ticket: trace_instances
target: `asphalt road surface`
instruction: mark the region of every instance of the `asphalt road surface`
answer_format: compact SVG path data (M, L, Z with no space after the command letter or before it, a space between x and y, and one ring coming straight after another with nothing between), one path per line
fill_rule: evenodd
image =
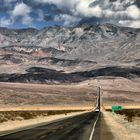
M46 125L38 127L33 128L28 130L23 131L8 135L0 137L0 140L113 140L113 137L111 133L107 127L104 121L101 112L99 116L99 112L90 112L92 113L88 113L70 118L60 121L56 122ZM93 132L93 134L91 137L91 133ZM97 120L98 117L98 122ZM95 124L96 121L96 126ZM95 130L94 128L95 125Z

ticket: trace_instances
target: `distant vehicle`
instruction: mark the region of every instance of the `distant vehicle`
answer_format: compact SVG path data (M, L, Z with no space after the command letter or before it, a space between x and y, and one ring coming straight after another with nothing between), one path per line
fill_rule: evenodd
M99 112L100 111L98 107L97 109L96 107L95 112Z

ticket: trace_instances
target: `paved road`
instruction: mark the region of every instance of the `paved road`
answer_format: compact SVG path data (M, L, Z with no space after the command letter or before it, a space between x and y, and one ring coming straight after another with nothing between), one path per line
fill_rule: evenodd
M55 122L47 125L38 127L20 132L12 134L6 136L0 137L0 140L89 140L95 121L97 120L98 112L90 112L92 113L88 113L70 118L66 119L62 121ZM102 126L100 121L102 121L102 114L99 118L99 122L98 120L97 125L95 128L95 132L93 135L93 136L92 140L101 140L103 139L101 138L106 138L102 140L113 140L112 139L112 134L109 132L107 132L107 128L108 127L104 126L106 131L103 132L103 135L101 131L100 132ZM101 123L104 125L106 124Z

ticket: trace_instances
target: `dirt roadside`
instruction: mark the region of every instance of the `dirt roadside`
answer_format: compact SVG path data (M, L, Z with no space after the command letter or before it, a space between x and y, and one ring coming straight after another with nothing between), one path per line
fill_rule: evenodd
M111 131L114 137L114 140L139 140L140 136L140 126L138 126L132 123L130 123L125 120L121 119L121 116L119 115L114 114L116 115L114 115L110 112L103 111L103 115L105 120L107 123L107 124Z

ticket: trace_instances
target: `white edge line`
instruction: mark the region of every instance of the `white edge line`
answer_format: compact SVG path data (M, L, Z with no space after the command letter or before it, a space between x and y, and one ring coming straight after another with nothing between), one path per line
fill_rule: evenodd
M92 140L95 129L96 124L97 124L98 119L99 121L99 117L100 113L99 113L95 122L93 126L91 134L89 140Z

